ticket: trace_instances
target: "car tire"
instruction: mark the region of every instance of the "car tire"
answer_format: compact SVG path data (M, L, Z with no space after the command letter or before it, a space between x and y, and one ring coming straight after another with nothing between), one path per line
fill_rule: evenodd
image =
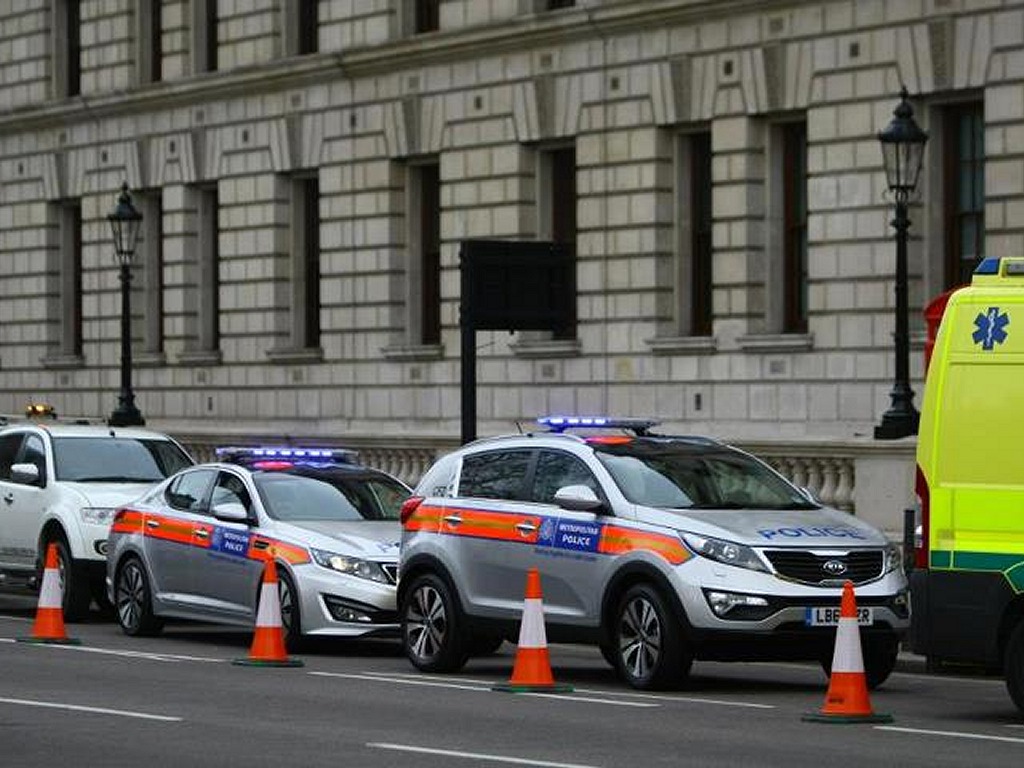
M114 613L112 604L107 594L105 579L102 574L94 574L90 580L90 590L93 601L99 610L104 619L108 619L112 618Z
M70 548L65 538L60 535L47 541L43 548L45 568L45 554L51 543L56 545L58 568L62 592L62 607L63 619L68 622L77 622L87 620L92 600L91 587L88 576L84 568L76 564L71 554Z
M655 690L678 686L688 673L693 660L684 640L682 628L658 590L651 585L642 583L630 587L619 601L614 620L614 659L619 675L632 687L643 690Z
M151 636L159 633L163 625L163 621L154 615L152 605L152 592L148 576L142 563L137 557L129 557L118 568L115 579L114 599L115 615L118 623L125 634L131 636Z
M469 650L464 643L464 630L454 595L446 582L435 574L425 573L416 576L405 594L401 609L401 621L403 650L413 666L422 671L431 672L454 672L462 668L468 657Z
M502 636L486 635L475 635L470 642L469 656L489 656L495 654L501 647L506 639Z
M884 638L867 641L862 646L862 657L866 684L869 690L874 690L883 684L894 670L898 659L899 649L899 642L893 638ZM833 658L833 651L821 659L821 666L826 675L830 677Z
M301 624L300 601L299 594L291 577L287 572L279 567L279 596L282 625L286 646L290 650L294 651L299 649L303 640Z
M1020 711L1024 714L1024 620L1020 620L1017 624L1010 636L1005 655L1004 674L1006 686L1012 701Z

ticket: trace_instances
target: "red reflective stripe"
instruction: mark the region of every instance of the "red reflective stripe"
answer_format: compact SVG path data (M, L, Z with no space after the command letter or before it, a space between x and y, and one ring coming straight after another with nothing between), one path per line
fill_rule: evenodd
M195 546L206 549L210 548L215 526L210 524L196 523L194 526L194 535L192 543ZM207 537L196 535L200 531L205 531Z
M638 550L648 550L660 555L673 565L681 564L691 557L679 538L674 536L610 525L606 525L603 529L598 551L603 554L616 555Z
M144 519L143 513L135 510L126 509L118 512L111 527L111 531L116 533L133 534L143 533L144 529L143 525Z
M450 524L442 520L442 531L459 535L493 540L519 542L533 544L538 540L541 517L536 515L527 515L463 508L448 508L446 515L455 515L461 518L462 522L455 525ZM522 531L516 527L522 524L533 526L533 531Z
M443 510L441 507L420 504L406 520L403 526L405 530L412 531L419 531L438 532L441 522L441 518Z
M293 565L303 564L311 561L307 549L290 543L259 535L253 535L250 540L247 558L260 561L267 561L273 557ZM256 547L257 542L266 543L267 547Z
M194 525L192 522L180 521L173 518L155 514L147 514L143 535L152 538L186 544L192 543ZM152 520L158 523L157 527L152 527L147 524Z

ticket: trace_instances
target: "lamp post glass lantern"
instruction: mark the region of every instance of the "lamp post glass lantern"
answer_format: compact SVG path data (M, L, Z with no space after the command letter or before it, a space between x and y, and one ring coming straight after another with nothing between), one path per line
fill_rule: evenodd
M895 380L890 395L892 403L873 432L876 439L895 439L918 434L919 414L913 404L913 394L909 382L909 329L908 306L907 234L910 223L908 216L908 200L916 189L923 161L924 148L929 136L914 121L907 88L902 86L900 101L893 113L894 117L886 128L878 133L888 187L895 201L895 217L891 223L895 230L896 242L895 309L894 343L895 351Z
M117 408L112 413L107 422L112 426L140 426L145 424L142 414L135 405L131 382L132 361L131 356L131 323L130 296L131 268L134 258L138 234L143 216L133 205L127 183L123 183L115 208L107 217L111 227L116 260L119 266L119 277L121 285L121 355L120 390Z

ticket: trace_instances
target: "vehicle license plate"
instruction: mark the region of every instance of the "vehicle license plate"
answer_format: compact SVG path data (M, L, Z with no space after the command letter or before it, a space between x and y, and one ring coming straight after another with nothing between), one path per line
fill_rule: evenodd
M840 616L840 607L809 607L805 609L805 624L812 626L837 626ZM857 609L858 615L858 624L862 626L871 626L873 622L873 607L860 607Z

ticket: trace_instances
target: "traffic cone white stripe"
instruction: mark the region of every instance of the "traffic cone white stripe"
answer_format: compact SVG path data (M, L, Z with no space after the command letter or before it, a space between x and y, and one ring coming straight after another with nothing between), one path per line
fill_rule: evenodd
M540 599L528 598L524 602L524 608L521 622L518 645L521 648L547 648L542 602Z
M261 592L255 627L281 627L282 623L277 582L264 582L261 586Z
M60 583L59 570L46 568L44 572L40 593L38 606L42 608L62 608L62 594Z
M856 619L840 618L838 625L832 665L832 672L864 673L863 655L859 638L859 626Z

